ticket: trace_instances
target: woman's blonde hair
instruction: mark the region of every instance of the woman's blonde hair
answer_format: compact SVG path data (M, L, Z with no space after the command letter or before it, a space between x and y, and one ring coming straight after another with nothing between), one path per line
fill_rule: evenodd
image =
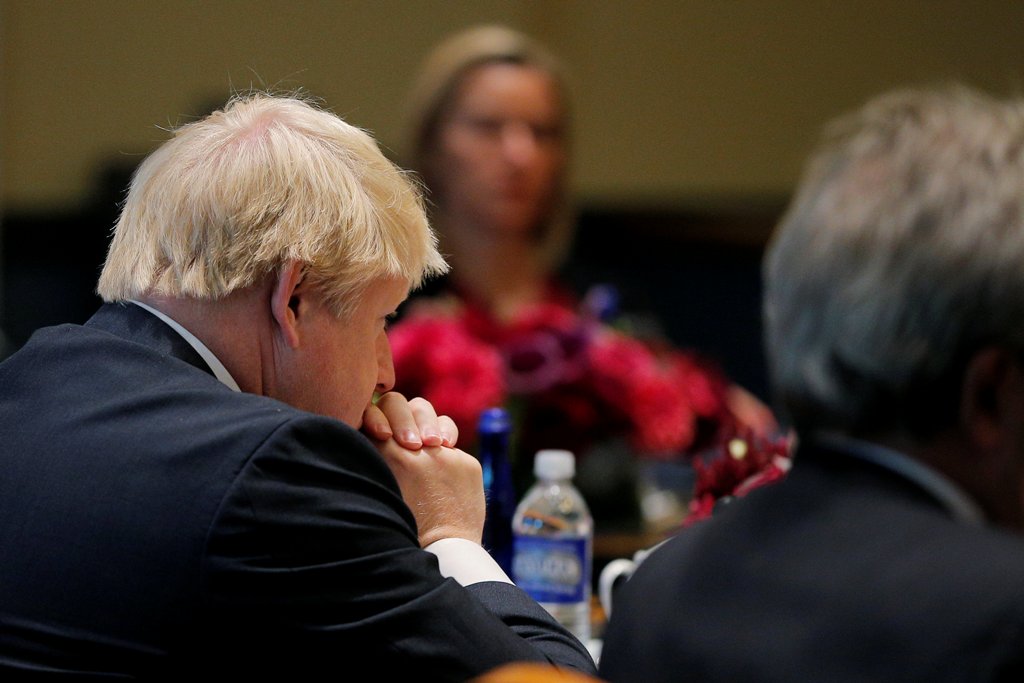
M569 89L564 67L552 53L526 35L503 26L489 25L470 28L449 38L436 47L425 60L410 95L406 115L405 135L402 141L403 162L421 176L429 192L441 187L431 158L435 155L441 124L458 94L459 88L466 76L475 68L490 64L513 64L536 69L549 77L556 91L562 113L564 135L568 135L569 105ZM560 182L551 214L539 232L539 253L548 266L558 266L571 242L573 217L569 208L564 183ZM443 203L444 197L433 196L434 204Z
M146 294L214 300L259 281L292 260L306 264L306 279L320 290L338 316L348 314L367 283L378 277L403 277L415 288L426 277L447 270L425 216L421 194L403 172L383 156L373 139L365 132L295 96L256 93L236 96L222 109L201 120L179 127L171 138L146 159L135 172L99 279L98 292L105 301L127 300Z

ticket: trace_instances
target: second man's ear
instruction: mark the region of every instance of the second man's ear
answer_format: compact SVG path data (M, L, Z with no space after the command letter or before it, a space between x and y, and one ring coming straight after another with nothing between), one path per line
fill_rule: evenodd
M284 341L290 348L298 347L300 340L298 329L298 322L301 306L301 298L304 292L302 285L305 265L297 261L290 261L281 268L276 277L271 294L270 305L273 318Z
M969 361L965 371L961 396L961 418L968 433L978 446L985 448L995 448L1004 437L1011 420L1019 420L1019 412L1011 407L1017 397L1013 394L1020 390L1020 372L1010 352L999 347L988 347L977 352Z

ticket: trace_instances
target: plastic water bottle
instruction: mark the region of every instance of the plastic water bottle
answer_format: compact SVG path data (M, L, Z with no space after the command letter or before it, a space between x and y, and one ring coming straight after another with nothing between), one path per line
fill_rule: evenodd
M489 408L481 414L478 424L479 450L486 501L486 515L483 533L483 545L506 573L511 575L512 551L512 521L516 506L517 497L514 489L508 455L511 430L511 420L507 411L501 408Z
M585 501L571 482L575 472L575 458L571 452L562 450L541 450L535 456L534 473L538 480L526 494L516 510L513 520L513 580L584 644L588 642L590 635L590 611L593 523Z

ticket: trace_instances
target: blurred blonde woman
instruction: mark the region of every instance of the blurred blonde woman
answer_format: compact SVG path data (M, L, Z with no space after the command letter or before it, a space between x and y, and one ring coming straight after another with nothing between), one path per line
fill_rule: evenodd
M570 364L558 357L556 372L548 372L552 355L572 355L577 348L571 321L582 301L557 275L570 241L573 219L567 196L567 176L570 142L570 99L564 67L548 50L523 34L502 26L482 26L463 31L440 44L427 58L411 93L403 163L419 173L426 187L430 216L452 269L448 276L428 287L428 293L445 295L432 301L432 312L456 310L466 322L462 326L474 339L497 349L508 373L499 383L507 393L530 393L534 409L542 402L544 431L529 429L520 435L523 452L537 446L579 447L579 437L617 422L612 410L577 410L564 401L547 400L571 384L573 407L581 406L592 387L580 390L578 375L565 380ZM430 397L432 374L424 345L408 339L407 320L395 326L393 341L400 389ZM750 394L726 381L722 383L722 411L758 433L770 432L776 424L769 410ZM466 397L488 383L478 378L467 378L463 391L451 391L463 405L448 405L440 394L432 400L449 414L463 416L460 426L472 430L472 421L486 400L505 395L497 389L470 406ZM666 450L683 442L678 439L665 443ZM656 422L638 416L637 425ZM539 327L547 337L542 340L535 334Z

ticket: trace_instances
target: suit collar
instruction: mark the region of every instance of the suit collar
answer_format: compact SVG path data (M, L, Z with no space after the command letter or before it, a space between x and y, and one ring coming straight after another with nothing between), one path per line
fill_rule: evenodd
M154 315L134 304L121 302L105 304L86 322L86 326L96 328L145 346L159 353L179 359L209 374L214 375L213 371L194 348L178 333Z
M911 457L880 445L835 433L818 433L811 438L808 444L800 449L800 457L818 460L840 458L878 468L912 485L948 512L955 518L971 524L985 524L984 514L979 506L961 487L938 471Z
M187 342L200 356L203 360L212 370L216 378L229 388L236 392L240 391L238 384L223 364L209 348L200 339L178 322L163 312L144 303L133 299L131 303L147 311L161 320L169 326Z

